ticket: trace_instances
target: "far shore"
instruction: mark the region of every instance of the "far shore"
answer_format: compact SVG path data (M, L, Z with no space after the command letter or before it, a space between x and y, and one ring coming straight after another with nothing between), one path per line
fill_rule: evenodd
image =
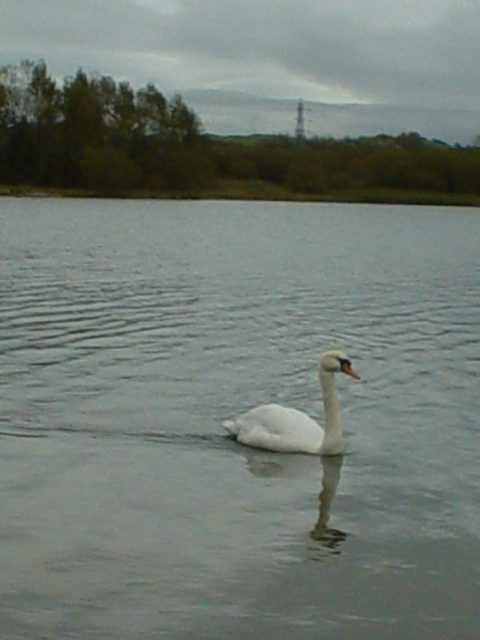
M18 186L0 185L0 197L77 198L101 198L143 200L151 199L166 200L220 200L329 203L355 203L447 206L480 207L480 197L473 194L428 192L389 190L368 190L333 192L319 194L299 193L290 191L283 186L257 180L224 180L213 186L206 187L202 190L191 192L169 192L152 190L112 191L94 191L83 189L62 189L42 188L22 185Z

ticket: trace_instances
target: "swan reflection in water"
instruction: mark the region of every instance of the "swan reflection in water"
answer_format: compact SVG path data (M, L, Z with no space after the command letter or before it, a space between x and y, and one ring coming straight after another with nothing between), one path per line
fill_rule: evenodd
M337 529L329 528L328 523L330 512L330 508L337 491L343 459L341 454L336 456L323 456L321 460L323 470L322 487L319 496L319 517L314 527L310 533L310 537L314 540L319 542L325 547L339 553L338 547L347 537L346 533Z
M313 470L318 470L319 460L323 472L322 477L322 483L319 495L319 510L317 520L309 534L311 539L316 542L323 548L334 553L340 553L339 546L346 539L348 534L338 529L328 527L331 506L339 484L343 459L343 455L314 457L300 456L289 456L260 452L249 452L245 455L248 469L253 476L267 478L279 477L286 478L294 478L306 474L310 475Z

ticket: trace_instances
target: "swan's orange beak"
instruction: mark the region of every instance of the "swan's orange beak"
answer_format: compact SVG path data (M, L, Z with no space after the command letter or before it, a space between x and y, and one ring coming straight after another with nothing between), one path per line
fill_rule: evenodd
M353 370L349 362L345 361L343 361L341 365L341 368L342 372L354 378L355 379L360 380L360 375Z

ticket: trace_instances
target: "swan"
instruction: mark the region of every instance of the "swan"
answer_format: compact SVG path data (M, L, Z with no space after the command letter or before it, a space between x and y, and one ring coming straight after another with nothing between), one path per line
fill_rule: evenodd
M231 420L224 421L223 425L231 438L244 445L277 452L337 455L343 452L343 444L338 401L334 373L342 372L356 379L361 378L352 368L350 358L341 350L329 350L320 358L319 375L323 396L325 419L323 428L306 414L293 408L284 407L277 404L261 405Z

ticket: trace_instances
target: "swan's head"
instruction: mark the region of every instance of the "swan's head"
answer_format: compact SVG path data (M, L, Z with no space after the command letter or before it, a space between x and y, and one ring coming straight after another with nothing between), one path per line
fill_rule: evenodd
M320 361L320 371L324 371L328 373L333 373L342 372L356 379L360 379L360 375L352 369L351 362L347 355L343 352L339 350L330 350L323 354Z

